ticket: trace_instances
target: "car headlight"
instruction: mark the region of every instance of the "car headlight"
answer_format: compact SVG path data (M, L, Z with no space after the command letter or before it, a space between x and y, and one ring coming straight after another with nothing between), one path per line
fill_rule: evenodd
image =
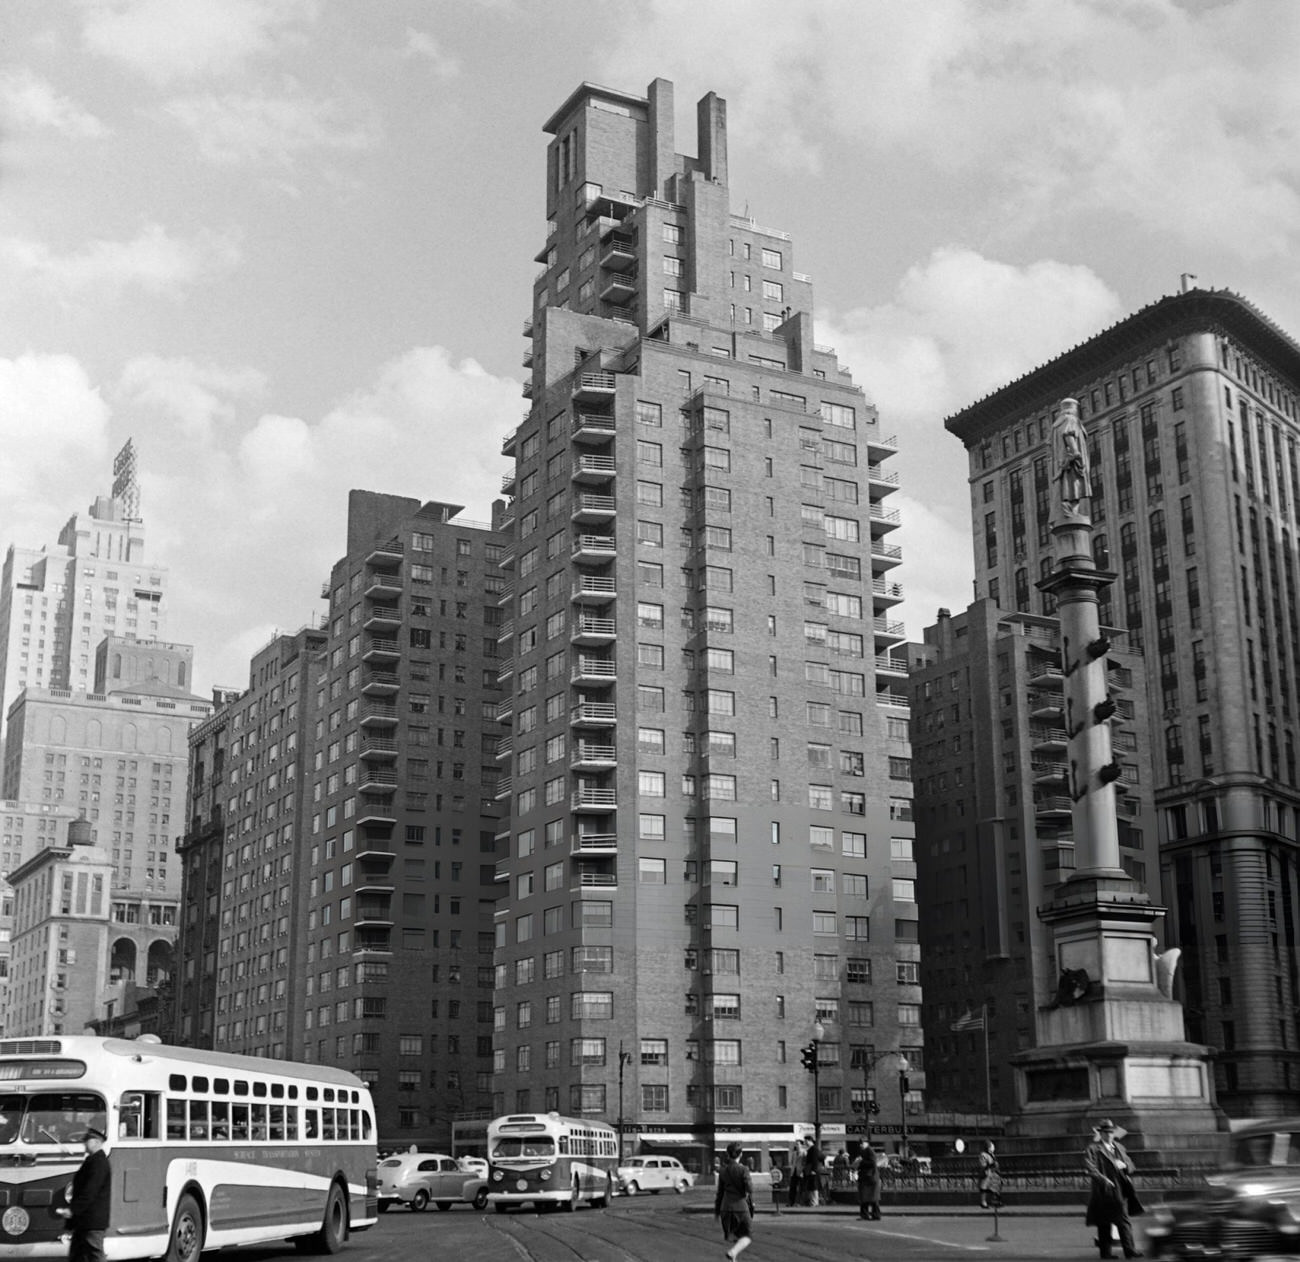
M492 1171L491 1178L493 1182L501 1182L504 1178L504 1171L497 1169Z
M543 1181L549 1181L551 1177L551 1170L547 1169L541 1171L540 1178Z

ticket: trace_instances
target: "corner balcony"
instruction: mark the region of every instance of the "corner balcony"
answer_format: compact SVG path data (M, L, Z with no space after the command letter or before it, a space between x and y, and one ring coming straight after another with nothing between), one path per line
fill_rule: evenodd
M506 606L512 603L515 595L515 585L512 583L505 583L498 593L496 602L499 607Z
M496 760L501 761L509 758L513 752L513 737L504 737L498 740L495 751L494 756Z
M608 603L616 598L616 580L609 577L583 574L575 577L571 592L571 601L595 604Z
M616 766L616 747L612 745L602 745L579 741L570 756L570 768L576 771L593 770L610 770Z
M633 302L637 293L635 275L624 276L616 273L610 276L600 291L600 298L604 302L619 306L625 306Z
M1033 759L1031 763L1031 779L1036 784L1054 784L1059 785L1065 783L1067 772L1067 763L1062 760L1051 760Z
M597 646L611 644L616 638L616 619L580 613L570 621L570 643L581 646Z
M897 435L883 436L876 432L873 427L869 427L865 435L869 463L876 463L898 452L898 440Z
M506 687L515 674L515 666L513 658L506 658L497 669L497 683L498 687Z
M1040 819L1048 820L1066 818L1070 817L1072 813L1072 804L1068 795L1062 794L1050 794L1036 799L1034 803L1035 815Z
M396 823L396 814L390 797L386 795L369 799L363 796L357 808L357 821L359 825L392 828Z
M617 506L615 498L611 496L588 493L582 493L574 496L570 516L572 522L580 524L595 524L610 520L616 516Z
M396 741L390 737L364 736L360 743L359 756L363 761L395 761L398 753Z
M396 694L400 687L400 678L396 672L380 670L369 670L364 678L361 691L364 696L372 697L377 696L390 696Z
M599 372L582 372L575 377L572 389L572 397L577 402L605 402L614 400L616 388L616 378L613 373Z
M509 798L513 791L513 777L503 776L498 778L493 794L493 798L498 801L504 800Z
M496 637L498 645L502 645L514 637L515 631L515 624L513 619L509 619L498 625Z
M1037 663L1031 666L1028 675L1029 682L1031 687L1050 687L1059 689L1063 686L1064 674L1059 659L1050 661Z
M903 584L896 582L890 582L881 578L873 578L871 585L873 608L878 611L901 603L905 598Z
M401 659L401 651L398 642L394 639L373 637L364 645L363 660L367 662L386 662L395 663Z
M1064 728L1058 727L1044 727L1040 726L1031 728L1030 737L1030 748L1035 751L1064 751L1068 745L1068 737Z
M359 722L362 728L396 727L398 721L398 714L396 705L377 702L371 702L362 711Z
M571 558L584 563L601 563L612 560L616 557L616 547L614 535L601 535L583 534L574 539L571 548Z
M870 486L871 490L881 495L887 494L899 488L900 482L900 476L898 470L888 471L881 464L873 462L868 464L867 471L867 480Z
M501 450L501 456L508 458L512 458L515 456L517 447L517 436L518 430L509 433L503 440Z
M599 261L601 267L612 272L624 273L633 271L637 264L637 255L631 244L612 235L604 238L603 246Z
M498 562L498 568L502 570L508 570L514 567L516 556L516 551L514 543L503 545Z
M393 953L389 930L377 927L365 933L357 932L354 939L353 956L364 955L389 955Z
M391 899L359 899L357 901L353 925L359 928L361 925L393 926Z
M906 678L908 674L908 668L905 660L882 654L875 656L875 666L877 676L889 676L895 678Z
M617 875L612 871L579 871L577 879L577 886L581 888L592 888L611 889L617 887Z
M574 418L571 424L571 436L576 442L607 442L616 435L615 418L611 415L579 412Z
M1036 691L1030 693L1027 699L1028 712L1032 718L1048 720L1061 718L1063 714L1063 697L1059 694L1053 694L1049 692Z
M600 856L614 856L618 853L617 833L593 833L575 832L571 837L570 855L575 856L595 857Z
M400 540L394 539L384 543L374 545L366 557L366 564L378 568L391 569L400 566L404 558L404 546Z
M356 859L360 862L388 866L395 856L391 838L381 838L363 834L357 841Z
M606 658L597 658L580 655L572 669L570 682L576 685L589 685L606 686L614 683L616 679L617 665L614 660Z
M362 793L385 794L395 793L398 787L398 780L395 772L370 763L363 763L359 776L358 788Z
M505 698L498 702L496 709L496 721L502 723L508 723L512 721L514 709L514 700L512 696Z
M616 726L617 712L615 703L603 702L583 701L572 706L570 712L570 726L578 728L603 728Z
M882 617L874 617L872 621L874 636L877 647L882 647L903 641L905 637L905 626L903 622L892 620Z
M364 588L364 595L371 599L391 599L401 594L403 589L401 577L386 573L374 572L366 576Z
M876 705L888 706L899 709L910 709L910 699L907 694L898 692L888 689L884 689L875 694Z
M899 546L884 543L873 539L871 545L870 552L873 573L901 564L902 560L902 552Z
M501 484L501 493L504 495L513 496L515 492L517 480L517 472L513 470L503 476Z
M616 463L614 457L606 455L582 454L574 461L571 472L571 481L582 484L597 484L606 483L616 475Z
M573 812L594 813L605 813L617 809L617 797L616 790L603 788L586 788L573 791L571 795L570 808Z
M870 507L869 514L870 524L873 536L879 536L887 532L898 528L901 524L901 516L899 510L886 510L873 502Z

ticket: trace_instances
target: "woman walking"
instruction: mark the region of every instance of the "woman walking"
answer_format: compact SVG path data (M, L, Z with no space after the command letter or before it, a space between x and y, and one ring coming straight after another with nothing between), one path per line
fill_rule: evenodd
M978 1187L980 1194L980 1207L985 1209L1001 1204L1000 1190L1001 1182L995 1146L992 1140L986 1140L983 1151L978 1156L980 1175Z

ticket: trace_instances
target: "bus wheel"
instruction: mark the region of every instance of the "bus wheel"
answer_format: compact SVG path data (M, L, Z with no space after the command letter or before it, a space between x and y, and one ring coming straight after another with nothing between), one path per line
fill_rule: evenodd
M604 1193L600 1197L593 1197L592 1204L594 1208L606 1208L610 1205L613 1194L613 1180L612 1175L607 1175Z
M486 1208L488 1201L488 1191L486 1186L482 1186L477 1192L472 1203L473 1208L477 1211L481 1211Z
M429 1197L426 1189L418 1189L409 1203L409 1208L415 1212L421 1212L426 1208L429 1201Z
M335 1183L331 1188L328 1196L320 1230L307 1236L293 1237L293 1244L299 1253L333 1255L341 1250L347 1238L348 1216L347 1202L339 1186Z
M566 1212L574 1212L578 1207L581 1194L580 1189L580 1185L576 1177L573 1187L571 1197L560 1203L560 1208Z
M195 1198L187 1193L180 1198L172 1226L168 1247L163 1262L198 1262L203 1247L204 1231L202 1215Z

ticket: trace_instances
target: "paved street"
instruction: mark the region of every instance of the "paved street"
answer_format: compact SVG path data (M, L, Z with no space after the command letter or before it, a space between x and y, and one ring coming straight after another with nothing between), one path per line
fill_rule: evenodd
M463 1205L446 1212L390 1210L373 1230L355 1237L339 1256L339 1262L395 1262L432 1256L481 1262L684 1262L723 1257L723 1241L711 1213L712 1192L701 1188L680 1196L668 1194L616 1200L608 1211L583 1207L575 1213L478 1213ZM862 1222L851 1209L773 1213L760 1202L752 1248L745 1254L746 1262L864 1259L886 1262L953 1262L964 1257L1052 1259L1056 1262L1089 1262L1096 1257L1080 1214L1069 1210L1013 1211L999 1218L1000 1241L990 1241L994 1218L966 1206L890 1213L879 1223ZM248 1262L295 1256L286 1249L243 1251Z

